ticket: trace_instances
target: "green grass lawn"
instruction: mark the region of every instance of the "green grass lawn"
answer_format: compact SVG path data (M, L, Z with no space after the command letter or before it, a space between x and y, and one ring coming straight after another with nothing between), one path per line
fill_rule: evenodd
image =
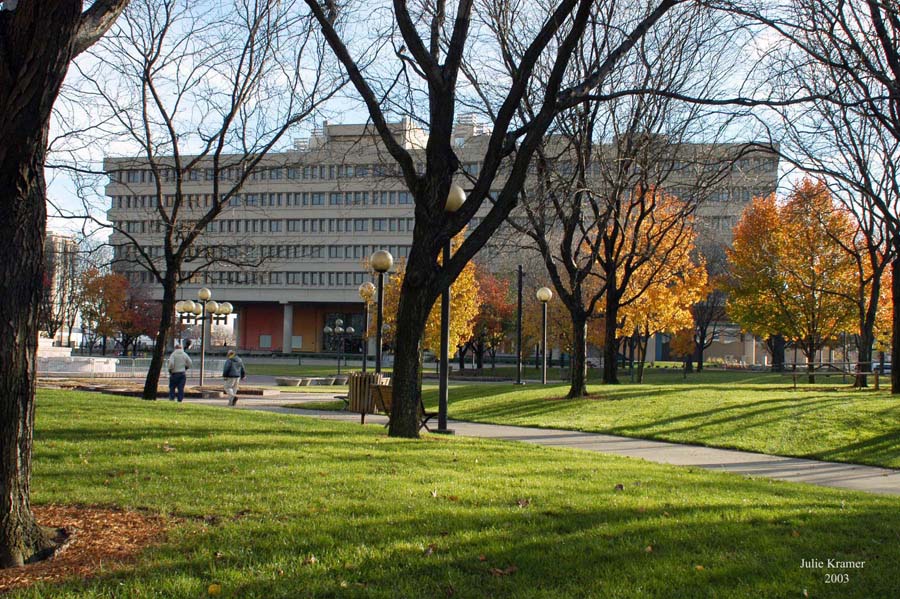
M725 597L730 598L809 597L894 597L899 595L900 499L665 466L598 454L505 442L431 436L419 441L386 438L383 427L321 421L299 417L78 393L42 391L38 394L33 503L114 505L177 517L166 543L148 551L124 571L12 593L11 597L119 597L204 598L210 582L222 583L222 597L578 597ZM866 561L863 569L848 571L848 584L826 584L826 571L801 568L801 558Z
M565 401L568 385L529 386L499 385L469 385L450 392L450 417L463 420L588 431L741 449L781 455L798 456L900 468L900 399L886 391L854 390L834 376L821 384L793 387L790 376L722 371L690 375L685 382L679 372L659 370L648 373L646 384L625 384L614 386L590 385L591 398ZM436 405L436 392L425 391L426 404Z

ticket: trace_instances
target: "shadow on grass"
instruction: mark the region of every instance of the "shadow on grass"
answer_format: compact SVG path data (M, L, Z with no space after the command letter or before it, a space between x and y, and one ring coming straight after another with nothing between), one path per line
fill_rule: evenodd
M163 546L151 550L125 572L57 586L41 585L16 597L203 597L212 582L222 583L224 597L549 597L774 597L798 595L803 588L815 597L892 597L900 594L895 572L900 557L898 500L642 463L631 460L496 442L450 439L421 442L385 438L382 429L264 414L229 413L191 406L172 421L171 414L146 409L139 403L100 402L89 411L85 398L47 402L39 429L34 486L41 501L102 502L189 516ZM865 569L851 572L853 585L825 585L824 571L800 569L800 558L865 560ZM126 449L136 440L155 444L172 435L173 453L127 455ZM67 447L69 455L50 460L51 444ZM103 436L102 429L114 424L120 437Z
M346 519L297 513L280 520L247 518L217 526L199 526L170 545L153 551L143 564L128 572L84 583L80 588L98 595L147 588L168 597L197 597L211 581L221 582L228 597L436 597L441 596L552 597L761 597L790 596L803 588L816 597L891 597L900 592L893 570L900 556L895 534L900 518L873 505L845 513L838 502L807 502L790 490L780 489L789 502L786 507L768 510L751 507L736 498L706 503L700 498L742 492L741 484L718 480L710 483L691 482L697 505L689 506L651 502L646 510L638 506L642 495L652 494L654 482L636 492L635 504L626 508L610 493L596 493L591 506L545 505L538 499L524 509L460 502L423 513L408 509L393 512L359 510ZM851 572L853 585L826 586L823 571L801 569L799 559L828 558L866 562L863 570ZM383 505L396 498L377 494L365 500ZM334 511L350 510L343 502Z

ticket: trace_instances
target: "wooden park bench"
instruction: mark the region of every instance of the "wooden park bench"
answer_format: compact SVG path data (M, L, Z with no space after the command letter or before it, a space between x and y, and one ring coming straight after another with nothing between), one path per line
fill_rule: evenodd
M365 414L374 412L374 406L371 397L371 389L376 386L384 383L384 378L382 374L371 372L354 372L349 375L349 390L347 396L336 396L345 402L345 408L349 411L361 413L361 423L365 424Z
M392 385L377 385L372 387L372 397L374 401L375 408L388 416L388 423L384 426L389 426L392 413L393 398ZM420 396L418 402L418 420L420 429L424 427L427 431L432 432L426 423L439 414L436 412L427 412Z

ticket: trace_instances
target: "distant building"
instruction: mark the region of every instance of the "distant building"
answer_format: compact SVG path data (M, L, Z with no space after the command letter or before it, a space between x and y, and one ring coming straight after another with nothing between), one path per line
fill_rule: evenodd
M57 329L54 336L58 345L65 345L70 334L69 325L74 326L72 311L75 307L74 287L75 282L78 246L74 236L51 232L47 232L44 243L45 280L44 293L42 300L42 308L44 324L49 320L55 321Z
M319 352L328 347L322 328L339 318L356 329L355 347L359 347L364 326L363 306L357 286L371 278L365 267L366 258L379 249L387 249L400 261L409 255L414 219L413 199L372 125L325 125L308 139L296 143L293 151L268 155L221 215L209 226L199 242L224 259L261 261L257 267L240 267L218 262L182 288L180 297L194 300L201 285L213 289L214 299L230 301L236 308L235 344L243 350L278 353ZM108 219L137 239L153 257L163 256L160 233L164 230L156 208L156 185L145 161L139 158L106 158L104 167L111 177L105 191L110 200ZM774 192L777 165L771 155L757 152L736 163L700 216L712 231L728 232L752 196ZM489 132L471 118L463 117L454 131L453 142L465 172L477 175ZM195 168L183 183L190 204L204 211L211 203L213 169ZM115 232L110 239L116 250L115 269L137 284L153 283L149 274L127 260L131 255L126 236ZM391 125L399 142L424 160L426 132L406 120ZM160 183L164 202L171 202L174 177L168 170ZM190 210L183 218L190 219L198 211Z

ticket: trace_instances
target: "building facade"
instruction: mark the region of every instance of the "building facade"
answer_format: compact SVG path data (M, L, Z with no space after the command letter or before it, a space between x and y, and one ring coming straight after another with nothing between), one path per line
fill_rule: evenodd
M358 294L359 284L372 279L365 262L375 250L386 249L399 261L407 257L410 248L414 221L413 199L371 125L327 125L296 145L292 151L268 155L252 173L222 213L207 228L197 244L220 259L182 286L180 299L196 299L196 291L203 286L212 289L214 299L231 302L235 307L234 331L237 346L246 351L281 353L330 351L334 342L325 336L322 329L339 317L358 331L347 349L359 348L364 327L364 306ZM162 168L159 187L147 162L137 158L106 158L105 168L111 178L105 190L111 204L107 217L116 226L110 240L116 252L115 269L137 284L152 285L151 275L132 261L135 242L157 260L163 255L161 236L164 227L157 201L171 207L175 178L173 170ZM771 154L755 153L734 162L734 169L715 190L716 196L698 213L707 228L728 234L744 206L756 195L771 193L775 188L777 162ZM181 182L187 201L185 219L196 218L211 206L214 171L201 163L184 176ZM465 171L476 176L487 139L486 131L472 119L464 119L457 127L453 140ZM422 156L428 134L406 121L392 125L396 138L415 155ZM228 167L220 171L219 181L226 185L235 178ZM154 295L161 300L161 288Z

